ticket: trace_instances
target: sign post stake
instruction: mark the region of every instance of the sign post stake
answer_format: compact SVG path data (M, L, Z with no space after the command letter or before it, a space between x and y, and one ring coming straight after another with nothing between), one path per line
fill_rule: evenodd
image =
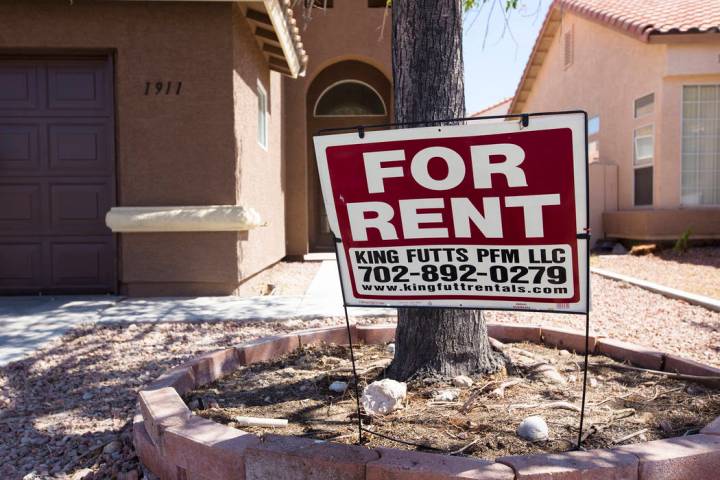
M343 306L346 323L348 338L354 383L354 388L356 399L356 413L358 421L358 445L363 444L363 429L360 405L360 401L359 378L357 374L352 338L352 334L347 305L345 299L345 295L343 282L340 282L343 299ZM339 255L337 245L341 241L332 235L333 246L334 246L336 257ZM342 274L338 263L338 272L341 277Z

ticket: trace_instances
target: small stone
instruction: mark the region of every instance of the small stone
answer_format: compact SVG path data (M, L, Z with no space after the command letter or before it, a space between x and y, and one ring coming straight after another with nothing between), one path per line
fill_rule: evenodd
M539 375L541 380L550 383L562 384L566 384L566 380L558 371L554 366L545 363L537 366L534 370Z
M464 388L471 387L473 384L473 380L469 377L465 375L460 375L453 378L452 382L455 387Z
M385 415L403 407L403 402L407 395L407 384L390 379L384 379L382 380L373 382L365 388L361 400L362 406L369 415Z
M702 395L706 393L706 389L701 386L693 384L692 384L687 387L686 392L690 395Z
M348 386L348 382L338 381L334 381L329 385L329 389L333 392L338 393L343 393L347 390Z
M590 377L589 382L590 387L594 388L597 387L598 383L598 382L595 378L591 378Z
M669 434L673 431L673 427L671 422L665 419L660 421L658 425L663 432L663 433L668 434Z
M86 401L91 399L95 396L90 392L87 392L82 395L82 400L86 400Z
M612 254L619 255L624 255L628 253L628 251L622 244L618 243L616 243L613 247L611 251Z
M123 473L122 473L118 476L118 480L138 480L139 476L137 470L131 470L131 471Z
M386 351L392 355L396 354L395 353L395 344L393 343L391 343L386 346Z
M563 357L567 357L571 356L571 353L569 351L565 350L559 350L558 352L559 356Z
M452 389L447 389L436 392L433 396L433 400L437 401L441 401L452 402L457 400L459 396L458 390Z
M107 444L103 449L103 453L107 454L111 454L116 453L122 450L122 443L116 440Z
M520 424L517 430L518 435L522 438L531 442L544 441L548 439L549 435L549 429L543 417L539 416L531 416L524 419Z

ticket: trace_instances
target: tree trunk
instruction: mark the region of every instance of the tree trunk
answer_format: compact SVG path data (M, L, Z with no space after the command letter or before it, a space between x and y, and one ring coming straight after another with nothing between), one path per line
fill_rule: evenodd
M462 0L392 0L392 58L394 93L394 114L396 122L415 122L463 117L465 113L462 49ZM396 353L388 371L389 376L398 380L406 380L419 373L447 376L470 373L489 373L497 371L502 365L500 357L492 351L488 341L486 324L481 311L432 308L406 308L398 310L398 324L396 338Z

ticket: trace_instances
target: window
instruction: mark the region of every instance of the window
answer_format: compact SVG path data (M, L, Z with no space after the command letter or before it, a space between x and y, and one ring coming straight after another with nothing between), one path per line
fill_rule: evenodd
M650 94L635 100L634 109L634 117L638 118L652 113L654 109L654 94Z
M682 204L687 205L720 205L720 85L691 85L683 87L682 128Z
M258 80L257 87L258 113L258 122L257 139L259 144L266 149L268 148L268 106L267 93Z
M373 88L366 84L355 80L345 80L330 86L321 94L316 104L314 112L314 116L386 116L385 104L380 96Z
M593 116L595 117L591 117L588 121L588 136L592 136L598 134L600 129L600 117L598 116Z
M635 129L634 134L634 156L633 160L634 172L634 202L635 206L651 206L653 202L653 170L654 148L654 135L652 124Z
M572 25L569 30L563 34L564 48L564 67L567 68L571 66L573 62L574 58L574 28Z
M588 119L587 131L589 139L588 148L588 160L590 163L599 161L599 141L597 137L599 133L600 127L600 116L595 116Z

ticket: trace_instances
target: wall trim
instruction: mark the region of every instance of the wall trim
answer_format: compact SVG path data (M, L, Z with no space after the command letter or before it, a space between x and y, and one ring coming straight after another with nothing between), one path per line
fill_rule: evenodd
M238 205L210 205L206 206L170 206L148 207L113 207L106 215L106 224L114 233L165 232L206 232L229 231L244 231L267 225L262 219L260 214L252 208Z

